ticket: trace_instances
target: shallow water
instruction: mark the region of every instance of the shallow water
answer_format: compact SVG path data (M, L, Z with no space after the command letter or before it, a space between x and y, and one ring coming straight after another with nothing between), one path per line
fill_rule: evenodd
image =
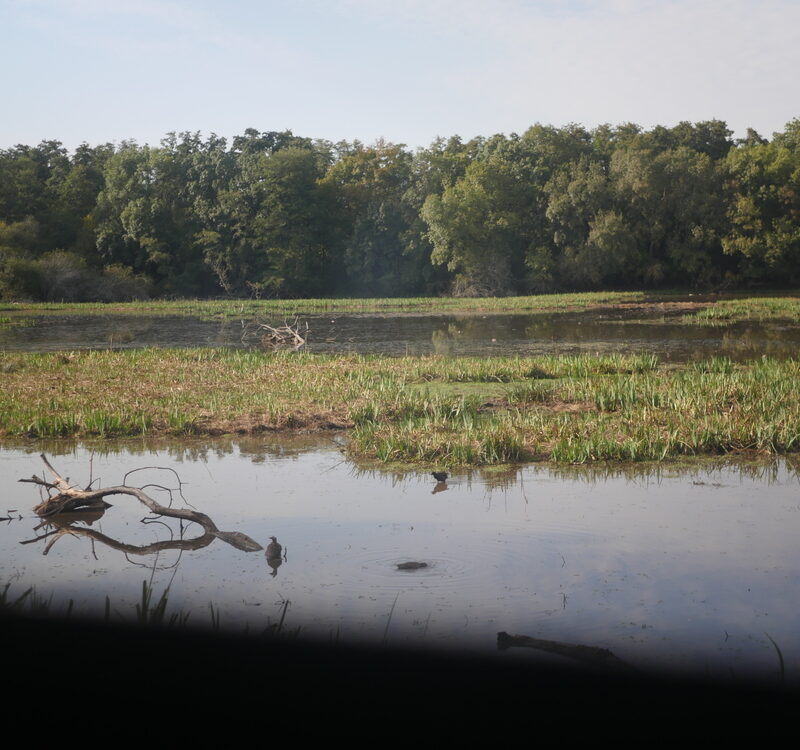
M800 347L800 326L750 323L721 327L689 326L670 322L681 310L668 315L655 309L607 309L572 313L546 314L475 314L441 315L417 314L312 315L300 317L300 325L309 327L307 351L336 353L349 352L396 355L523 355L601 353L654 353L662 360L678 362L724 355L739 361L765 355L779 358L794 357ZM0 326L0 349L11 351L43 351L108 348L138 348L150 346L243 346L241 321L216 322L182 317L88 316L51 315L33 318L34 326ZM283 325L283 318L269 321L272 325Z
M263 552L244 553L218 540L202 549L146 556L126 555L87 538L65 535L43 556L45 541L19 544L44 532L30 508L39 500L35 486L14 481L42 471L39 444L0 449L0 482L8 519L0 528L3 577L13 595L32 585L61 612L70 598L77 612L102 612L107 594L115 612L132 616L144 581L152 576L156 595L171 584L168 611L191 610L190 622L210 625L209 601L220 613L223 627L259 629L278 620L287 601L284 627L318 637L494 652L497 631L610 649L620 658L636 666L688 670L694 673L778 681L779 660L770 637L781 647L788 681L800 678L800 632L797 602L800 598L800 498L797 466L781 459L758 467L745 464L568 469L530 466L503 474L462 473L450 477L443 492L426 472L400 474L359 467L343 459L337 439L322 443L260 440L200 442L154 448L135 443L104 445L92 459L93 476L103 485L120 484L126 471L141 466L171 467L179 473L187 501L212 517L220 529L245 533L266 546L273 534L284 547L285 561L270 567ZM142 523L145 509L132 498L119 497L105 514L88 525L117 540L140 545L182 536L179 522ZM91 447L61 443L45 447L57 469L82 485L88 483ZM168 471L152 469L131 475L129 482L176 486L176 478ZM417 571L398 571L397 564L408 560L428 563ZM201 535L196 525L183 529L184 539ZM513 649L521 658L534 658L535 652Z

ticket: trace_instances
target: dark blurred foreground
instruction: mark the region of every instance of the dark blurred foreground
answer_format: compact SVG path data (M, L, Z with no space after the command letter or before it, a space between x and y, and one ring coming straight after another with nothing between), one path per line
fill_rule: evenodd
M366 736L392 747L399 738L424 732L424 739L511 739L522 729L526 743L542 731L566 741L577 736L626 735L652 740L669 734L689 739L738 735L749 729L770 737L798 714L800 691L772 686L648 674L611 674L584 668L544 665L510 652L498 657L355 647L270 636L232 636L187 629L155 630L133 626L11 617L0 617L4 708L16 716L17 707L44 712L49 719L84 716L86 710L110 720L131 719L131 732L142 722L179 720L178 734L236 732L254 727L273 740L286 737L302 741L317 732ZM374 735L370 726L383 727Z

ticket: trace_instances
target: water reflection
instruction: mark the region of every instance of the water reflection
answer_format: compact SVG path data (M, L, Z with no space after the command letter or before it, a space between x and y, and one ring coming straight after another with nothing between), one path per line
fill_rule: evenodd
M0 443L0 457L4 449L37 457L43 452L52 456L75 456L88 453L93 456L136 456L165 457L178 464L206 463L228 457L238 457L256 464L267 464L285 460L296 461L306 457L310 452L339 453L341 461L325 470L345 471L353 480L373 479L390 482L393 488L407 483L416 473L366 459L343 457L341 453L348 440L346 433L323 436L312 433L276 434L266 433L255 436L183 438L179 440L170 437L142 436L117 441L104 439L91 440L45 439L34 442L9 440ZM510 489L524 483L526 476L539 473L572 482L593 484L610 480L649 481L654 483L666 478L700 481L721 472L768 484L781 481L788 475L800 483L800 454L788 454L781 456L704 456L666 462L595 462L584 464L558 464L514 466L463 467L453 477L444 472L445 484L454 480L471 488L476 484L491 489ZM421 470L420 477L432 477L439 484L434 473Z
M61 476L45 455L41 454L41 458L50 476L46 479L36 476L18 481L36 485L46 496L32 509L34 514L44 520L34 527L34 532L45 531L31 539L23 540L20 544L31 544L47 540L42 554L46 556L57 542L65 536L90 538L95 559L94 543L98 542L127 555L150 555L173 550L199 550L218 539L244 552L260 551L262 546L242 532L221 531L208 515L188 507L180 508L172 507L178 497L185 502L180 477L173 469L154 466L135 468L125 472L121 485L93 488L94 481L91 477L93 456L89 460L90 477L85 489ZM88 527L101 520L108 510L113 506L105 500L119 495L134 497L151 512L141 520L141 524L157 524L168 532L170 539L146 544L131 544L97 530ZM175 475L179 486L173 488L150 481L139 487L128 484L130 475L144 471L157 472L167 471ZM202 535L191 539L184 539L185 530L195 525L203 530ZM165 493L169 504L165 507L152 498L155 491ZM280 546L272 536L271 553L280 556ZM179 533L175 534L167 520L174 523L177 518L180 524Z
M174 550L198 550L211 544L216 538L215 534L205 533L192 539L182 539L186 529L182 526L177 532L166 523L161 523L171 536L169 540L137 545L127 543L89 527L95 522L101 519L105 511L79 513L65 513L52 516L34 528L35 532L44 531L31 539L20 540L20 544L31 544L47 540L42 551L42 555L47 555L55 544L66 535L74 538L81 537L91 539L93 554L96 558L95 542L128 555L144 556L155 555ZM151 523L154 519L143 519L141 523Z
M175 465L188 500L220 523L281 546L281 555L245 555L229 545L209 545L181 557L180 550L162 551L158 565L173 565L170 573L155 572L154 590L170 585L170 605L193 612L193 622L200 625L211 601L228 628L258 628L278 619L308 635L494 651L499 631L544 641L609 649L622 660L638 666L666 666L725 676L754 674L772 680L778 669L775 649L765 632L780 645L788 680L800 680L800 642L796 604L800 591L800 553L796 541L800 528L798 457L760 462L709 461L705 463L574 467L527 466L509 471L456 471L446 481L448 491L431 495L433 479L428 471L384 473L379 465L345 463L335 445L251 440L240 443L228 440L176 444L136 442L109 444L94 453L95 475L110 485L136 465ZM30 488L15 481L38 470L40 444L0 450L0 474L8 519L15 508L23 518L0 525L0 549L6 581L64 602L73 598L75 611L101 612L108 595L116 612L130 611L141 596L143 571L116 550L67 535L43 558L40 547L18 543L41 533ZM80 527L138 547L180 539L180 529L140 524L141 511L120 502L113 510L83 521ZM92 447L63 443L57 464L66 476L85 477ZM408 562L427 564L412 571L397 568Z
M451 315L411 314L378 315L303 316L300 323L309 327L307 350L323 353L367 353L395 355L571 355L587 353L652 353L667 361L684 361L724 355L739 361L765 355L778 358L794 357L800 343L800 327L778 322L737 324L723 327L689 326L672 322L674 316L683 312L650 307L596 310L566 313L466 314ZM0 349L30 351L97 348L138 348L150 346L243 346L241 321L210 321L180 317L92 316L56 315L36 318L37 325L22 327L0 327ZM265 321L279 326L284 320Z

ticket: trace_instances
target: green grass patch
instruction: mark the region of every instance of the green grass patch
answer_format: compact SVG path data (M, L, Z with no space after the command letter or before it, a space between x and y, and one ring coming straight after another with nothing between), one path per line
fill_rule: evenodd
M682 316L682 322L688 324L714 326L724 326L739 322L752 321L787 321L796 325L800 323L800 297L794 296L783 296L781 297L754 297L742 299L721 300L704 309Z
M37 325L37 321L29 317L13 316L8 316L0 315L0 329L3 329L32 327Z
M306 313L457 312L523 312L577 310L598 306L642 301L646 298L644 292L587 292L582 293L537 295L516 297L470 298L437 297L263 300L155 300L121 303L0 303L0 311L11 311L45 315L49 314L108 315L190 316L208 319L247 319L279 314L289 316Z
M688 325L724 326L747 321L770 321L800 324L800 295L793 291L780 296L757 296L699 301L680 292L615 292L611 291L484 298L422 297L396 298L333 298L278 300L152 300L121 303L36 303L0 302L0 327L37 325L38 321L30 316L70 315L171 316L225 321L238 320L250 321L310 314L348 314L543 313L556 314L620 306L650 312L658 306L677 311L690 309L685 315L665 317L663 321Z
M776 454L800 451L800 362L764 359L742 364L720 357L679 367L660 365L656 357L626 355L557 357L456 358L337 355L221 349L151 349L147 350L0 355L3 388L0 392L0 436L109 438L131 435L183 435L258 434L265 431L349 429L351 454L387 462L489 465L540 460L563 462L662 460L667 458L747 452Z

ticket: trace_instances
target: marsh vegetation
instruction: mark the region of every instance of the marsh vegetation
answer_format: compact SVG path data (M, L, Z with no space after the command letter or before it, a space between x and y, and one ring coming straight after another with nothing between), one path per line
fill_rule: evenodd
M114 308L114 339L97 348L0 352L0 431L4 478L17 479L44 448L81 483L93 455L98 474L123 476L133 466L178 465L189 500L264 547L274 536L290 554L279 561L192 541L192 527L162 518L155 525L122 507L51 528L62 539L45 560L33 545L19 546L42 520L29 514L30 500L9 487L3 558L15 573L3 598L9 606L34 612L72 610L114 620L125 611L150 621L186 623L259 632L282 630L327 638L494 649L498 631L610 650L633 664L693 669L698 663L714 674L778 678L775 642L781 653L780 679L798 674L792 570L796 568L796 497L800 412L793 341L798 319L796 298L565 297L470 300L459 310L435 311L452 301L411 300L411 309L358 311L359 300L311 313L309 344L294 352L243 346L141 348L139 334L120 325L148 308L151 324L175 328L204 316L212 326L241 328L241 320L272 315L276 325L303 305L216 302L107 306L7 306L4 317L31 320L57 345L61 332ZM426 342L457 353L463 331L480 340L479 356L393 355L314 350L325 320L338 327L348 311L373 339L400 330L396 321L442 315ZM691 343L678 354L662 339L644 352L630 333L643 325ZM511 338L536 343L542 354L507 353ZM613 329L633 339L624 347L608 333ZM447 482L437 483L429 473L447 468ZM163 550L149 561L131 550ZM420 565L412 571L397 568L410 560ZM153 571L144 589L142 565Z
M532 461L655 460L679 456L738 452L785 453L800 448L800 394L794 386L800 375L799 361L765 359L740 365L722 357L678 366L661 366L656 356L610 356L483 358L345 356L217 349L74 352L70 354L4 354L0 358L5 383L0 398L0 430L5 436L50 437L128 436L146 434L196 435L249 434L274 430L352 430L349 451L386 461L440 462L447 465Z

